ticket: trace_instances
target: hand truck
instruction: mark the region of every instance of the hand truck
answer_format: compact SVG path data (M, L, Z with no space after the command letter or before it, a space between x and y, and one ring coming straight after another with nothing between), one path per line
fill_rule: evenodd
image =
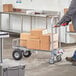
M50 50L50 56L51 56L49 60L50 65L51 64L55 64L53 63L58 62L62 60L62 57L61 57L63 53L63 49L61 49L60 35L60 27L56 28L53 27L53 22L55 18L59 18L56 16L51 16L51 35L52 33L51 37L50 41L51 39L51 43L52 45L51 46L52 50ZM18 39L13 39L12 42L12 46L14 50L12 54L12 55L15 60L19 60L22 59L23 56L26 57L32 56L30 55L32 54L31 51L44 51L42 50L38 50L34 49L36 50L32 49L27 49L29 48L25 47L19 45L20 43L20 38L16 38ZM59 48L58 49L54 49L53 42L53 30L57 31L55 32L58 33L58 36L59 40L58 38L59 42ZM48 52L49 52L49 51L48 50Z

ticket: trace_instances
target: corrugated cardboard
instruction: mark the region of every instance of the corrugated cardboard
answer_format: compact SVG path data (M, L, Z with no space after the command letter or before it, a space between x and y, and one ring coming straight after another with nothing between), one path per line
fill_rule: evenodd
M11 4L3 4L3 11L6 12L12 12L13 10L13 5Z
M21 33L20 35L20 39L25 39L25 40L30 38L30 33Z
M27 45L27 41L30 37L30 33L21 33L20 36L20 46L26 47Z
M47 50L48 51L49 49L49 52L51 48L49 47L52 45L51 40L51 36L50 38L51 34L44 34L46 35L40 34L42 35L38 34L41 36L38 36L34 34L33 35L29 33L21 33L20 37L21 41L20 39L20 45L25 47L25 45L28 49L32 49L43 50ZM55 49L58 48L58 34L52 34L54 35L53 38L54 40L53 45Z
M40 38L40 49L43 50L50 50L50 35L48 34L44 35L43 34Z
M18 8L13 8L13 12L22 12L22 9Z
M40 36L36 36L30 35L30 39L40 39Z
M27 40L23 39L21 39L20 42L20 46L25 47L27 47Z
M40 46L40 50L49 50L50 52L50 41L46 40L41 40Z
M40 49L43 50L49 50L49 52L51 48L50 48L52 45L51 38L51 34L45 34L47 35L42 35L40 38L41 43L40 44ZM53 34L53 45L54 49L57 49L58 47L58 34Z
M40 40L50 40L50 34L46 34L41 36L40 35Z
M34 36L41 36L42 34L43 29L34 29L36 30L31 30L31 35Z
M40 39L31 39L27 40L27 48L30 49L38 49L39 51L40 47Z

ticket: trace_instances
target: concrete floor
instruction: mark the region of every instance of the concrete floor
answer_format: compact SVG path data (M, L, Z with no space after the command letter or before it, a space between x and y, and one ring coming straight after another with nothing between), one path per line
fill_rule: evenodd
M25 76L76 76L76 66L72 66L72 64L71 63L66 61L65 58L67 56L72 56L73 53L76 48L76 46L74 45L70 45L68 46L64 46L63 48L65 51L62 57L62 61L51 65L52 64L49 64L50 53L46 52L34 52L31 54L33 55L28 58L24 58L23 56L23 59L19 61L15 61L18 62L25 63L26 65L25 72ZM3 54L3 58L9 58L13 60L12 56L12 52L13 50L11 46L12 46L12 39L15 39L13 38L7 38L5 39L4 40L4 47Z

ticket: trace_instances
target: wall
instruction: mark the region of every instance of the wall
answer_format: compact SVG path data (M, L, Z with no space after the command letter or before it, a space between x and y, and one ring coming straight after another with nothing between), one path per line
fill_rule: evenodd
M17 0L4 0L2 1L3 5L5 3L11 3L15 6L14 7L26 9L33 9L46 10L58 10L58 0L44 0L46 1L42 0L22 0L22 3L16 3Z

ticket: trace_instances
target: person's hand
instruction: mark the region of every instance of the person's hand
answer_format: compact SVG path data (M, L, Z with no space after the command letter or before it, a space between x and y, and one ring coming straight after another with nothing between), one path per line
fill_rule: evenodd
M62 24L60 25L62 26L67 26L69 24L66 22Z
M62 25L58 24L54 25L54 27L66 26L70 23L66 22L64 23L60 24Z

